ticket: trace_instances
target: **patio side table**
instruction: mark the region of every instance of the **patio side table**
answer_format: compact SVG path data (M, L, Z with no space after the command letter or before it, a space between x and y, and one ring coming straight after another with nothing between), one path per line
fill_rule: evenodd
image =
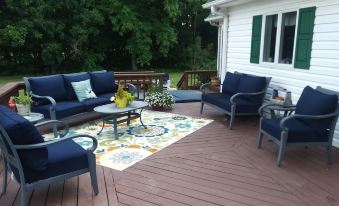
M29 121L34 124L44 119L44 115L40 113L31 112L31 113L26 114L28 115L23 115L23 117Z

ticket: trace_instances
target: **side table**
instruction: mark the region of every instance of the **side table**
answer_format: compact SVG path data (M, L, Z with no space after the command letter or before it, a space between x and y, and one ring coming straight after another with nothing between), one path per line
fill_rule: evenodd
M32 112L26 115L23 115L23 117L27 119L29 121L34 124L44 119L44 115L40 113L36 113Z

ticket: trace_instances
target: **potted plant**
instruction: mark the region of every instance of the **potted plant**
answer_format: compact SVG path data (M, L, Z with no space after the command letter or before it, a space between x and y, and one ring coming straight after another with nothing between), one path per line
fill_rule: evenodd
M16 109L17 107L18 114L22 115L26 115L30 113L31 111L31 103L33 102L31 96L27 95L24 90L19 90L19 95L15 97L11 97L11 99L13 99L15 103Z
M147 102L151 109L154 110L160 111L166 109L172 109L174 104L174 99L172 95L167 92L159 91L152 91L146 96L145 101L146 102Z
M113 96L111 99L113 102L115 99L116 107L120 108L124 108L128 106L134 99L134 96L130 93L124 90L121 84L120 86L119 84L118 89L116 93L114 98Z

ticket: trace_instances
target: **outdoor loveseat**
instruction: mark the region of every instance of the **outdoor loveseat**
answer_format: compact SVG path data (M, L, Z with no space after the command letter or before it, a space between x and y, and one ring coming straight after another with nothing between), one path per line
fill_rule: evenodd
M37 77L24 77L24 79L26 90L34 99L34 103L32 106L32 112L42 113L45 117L53 120L57 119L61 119L82 113L93 111L94 107L110 103L110 98L113 96L117 89L117 85L115 83L114 73L103 70L104 71L84 72L68 74L61 74ZM79 81L90 80L92 88L97 97L98 98L92 98L79 102L71 84L71 82L81 82ZM134 93L135 89L132 84L126 84Z
M254 115L258 115L258 110L263 103L267 89L271 79L271 77L263 77L236 72L232 73L227 71L224 81L222 85L222 93L205 93L206 88L212 83L203 84L200 89L203 93L201 99L201 108L200 113L204 112L203 111L204 104L207 104L229 115L230 115L230 119L229 128L232 129L233 127L235 116Z

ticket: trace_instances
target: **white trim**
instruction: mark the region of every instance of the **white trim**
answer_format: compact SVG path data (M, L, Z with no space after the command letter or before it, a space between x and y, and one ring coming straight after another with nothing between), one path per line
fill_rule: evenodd
M210 2L209 2L202 5L202 6L204 9L209 8L213 6L222 7L226 8L228 7L244 4L255 0L215 0Z

